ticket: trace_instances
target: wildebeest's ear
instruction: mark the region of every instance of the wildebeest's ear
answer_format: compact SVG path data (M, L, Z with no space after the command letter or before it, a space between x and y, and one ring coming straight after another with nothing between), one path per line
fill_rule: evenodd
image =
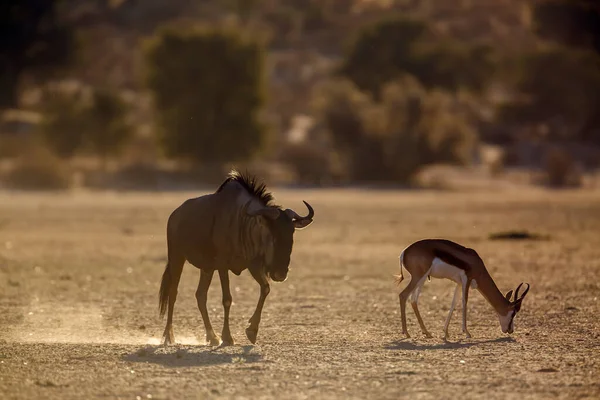
M255 216L261 215L274 220L278 218L280 214L280 210L274 207L258 206L250 202L246 206L246 212L248 215Z

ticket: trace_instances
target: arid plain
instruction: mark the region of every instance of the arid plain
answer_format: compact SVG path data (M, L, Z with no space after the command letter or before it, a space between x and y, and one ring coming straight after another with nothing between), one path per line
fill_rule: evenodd
M283 398L287 399L372 398L442 399L457 398L514 399L600 399L600 192L547 191L530 189L490 192L347 190L298 190L273 188L277 201L304 214L303 199L315 206L315 223L305 230L296 232L290 275L285 283L272 283L256 345L250 345L243 332L258 300L259 287L247 273L230 277L234 302L230 314L235 347L210 347L203 344L204 330L194 295L200 272L190 265L185 266L175 310L174 326L177 345L165 349L160 343L165 321L158 318L158 289L166 258L165 227L169 213L184 200L201 193L142 193L0 194L0 399L48 399L115 398L128 399ZM453 317L448 344L442 340L442 326L451 301L454 286L450 281L434 280L425 284L420 300L421 313L434 339L423 338L410 307L406 309L412 339L402 339L397 292L393 277L398 271L398 255L406 245L422 237L444 237L477 249L502 292L513 289L522 281L531 283L531 289L516 320L515 334L503 335L492 309L475 290L469 299L469 329L474 338L465 340L460 329L460 305ZM217 333L223 321L219 280L216 276L209 292L209 311ZM508 230L527 230L545 236L540 240L490 240L489 234Z

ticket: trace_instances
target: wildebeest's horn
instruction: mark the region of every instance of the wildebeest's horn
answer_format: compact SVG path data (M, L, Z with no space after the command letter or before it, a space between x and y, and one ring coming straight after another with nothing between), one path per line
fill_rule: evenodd
M303 200L303 202L306 206L309 212L307 216L301 218L304 219L308 219L312 220L314 216L314 211L310 204Z
M290 209L286 209L285 211L292 219L296 221L305 220L312 220L314 216L314 211L312 207L307 202L303 201L304 205L305 204L309 211L308 215L303 217L296 213L294 210Z

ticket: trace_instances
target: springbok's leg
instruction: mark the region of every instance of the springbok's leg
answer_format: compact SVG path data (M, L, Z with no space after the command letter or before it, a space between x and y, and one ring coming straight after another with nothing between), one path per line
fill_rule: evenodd
M453 298L451 306L444 327L444 340L447 340L448 334L448 329L451 319L454 310L458 299L459 292L461 288L461 284L457 284L455 289Z
M208 311L206 306L207 302L207 293L213 277L214 271L207 271L201 270L201 274L199 284L196 292L196 296L198 307L202 316L205 327L206 335L206 340L210 345L215 346L220 345L220 339L215 333L213 329L209 318Z
M175 343L173 328L172 324L173 322L173 313L178 291L178 286L185 261L186 258L171 256L168 261L168 265L170 273L170 281L168 302L167 321L163 335L164 337L164 345L166 346Z
M424 283L425 283L426 277L422 277L419 281L416 288L413 292L411 296L411 305L416 316L419 324L423 333L426 337L431 338L432 336L428 331L425 326L420 314L418 307L418 301L420 293Z
M250 325L246 330L246 334L251 343L255 344L261 318L262 310L266 299L270 291L270 287L266 275L262 266L260 267L251 267L249 270L252 276L260 285L260 295L256 309L249 321Z
M230 309L232 302L232 296L230 290L230 286L228 272L227 270L219 270L219 274L222 290L222 301L224 309L224 317L223 328L221 337L224 345L233 345L234 341L232 337L230 332L229 319L229 315Z
M406 317L406 302L408 298L413 291L416 287L419 279L416 279L416 277L411 276L411 279L407 286L403 289L399 295L399 300L401 313L402 331L404 335L408 338L410 338L407 328Z
M462 290L463 294L462 299L462 326L463 332L466 336L466 338L472 338L467 328L467 306L470 283L469 279L464 278L462 284Z

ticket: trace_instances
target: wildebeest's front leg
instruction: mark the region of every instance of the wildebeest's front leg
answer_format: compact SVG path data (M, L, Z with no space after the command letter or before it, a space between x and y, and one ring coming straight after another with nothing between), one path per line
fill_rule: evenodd
M270 287L263 266L256 267L250 267L249 270L254 279L260 284L260 295L258 303L254 313L249 321L250 325L246 330L246 334L249 340L254 344L256 340L263 307L266 299L270 291Z
M213 330L209 317L207 307L207 296L214 272L215 271L207 271L201 270L201 275L196 295L198 307L202 316L205 327L206 335L206 339L212 346L216 346L220 345L220 340Z
M229 319L229 315L230 309L232 302L232 296L230 290L229 278L227 270L219 270L219 275L221 283L222 291L222 301L224 309L224 318L222 334L222 340L224 345L233 345L234 341L232 337L230 332Z

